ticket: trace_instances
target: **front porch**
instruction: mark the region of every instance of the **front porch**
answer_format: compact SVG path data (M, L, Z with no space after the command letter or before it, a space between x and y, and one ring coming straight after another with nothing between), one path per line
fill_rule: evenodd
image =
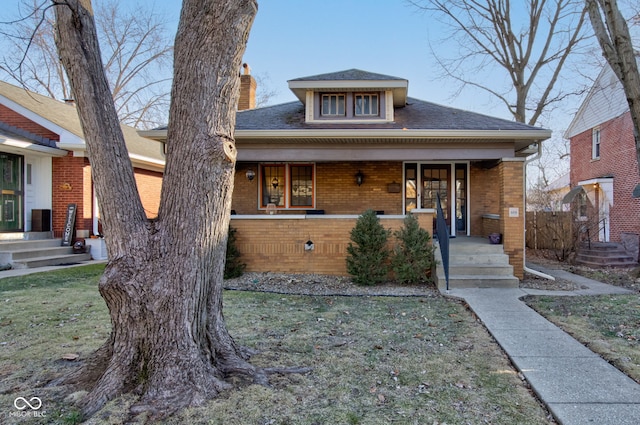
M231 226L236 229L236 245L242 256L242 260L247 266L247 271L285 273L301 273L335 275L347 275L346 266L347 247L350 242L350 233L357 221L359 215L280 214L264 215L231 215ZM465 252L453 262L462 268L470 268L462 275L485 275L485 280L476 280L480 285L488 286L485 281L499 275L504 286L517 286L517 265L522 263L522 249L513 251L510 256L503 244L491 246L487 237L472 237L463 236L451 239L453 247L460 247L460 251ZM435 211L431 210L413 211L420 225L432 234ZM405 215L379 215L382 226L393 231L401 229ZM491 226L479 233L491 233L496 229L506 229L505 223L499 217L491 219ZM485 259L485 263L477 266L479 259ZM490 257L483 256L485 251L489 251ZM391 247L394 242L393 236L390 240Z

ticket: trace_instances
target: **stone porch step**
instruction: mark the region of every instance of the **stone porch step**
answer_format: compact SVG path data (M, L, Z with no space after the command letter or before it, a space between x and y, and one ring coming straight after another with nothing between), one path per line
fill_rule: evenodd
M520 280L513 275L513 268L509 263L509 257L504 252L502 245L490 244L487 239L481 238L461 238L451 239L449 247L450 252L449 267L449 288L511 288L518 287ZM446 287L446 280L441 258L438 258L439 263L436 269L436 279L440 288ZM436 256L440 257L440 253L438 248Z
M519 279L513 276L495 275L490 276L482 275L466 275L450 274L449 281L449 288L517 288L519 285Z
M633 267L639 265L632 256L628 254L622 246L618 244L609 242L610 243L592 243L591 246L583 246L579 248L575 258L576 263L596 268L605 267Z
M32 268L59 265L74 264L85 261L91 260L91 254L88 246L85 253L79 254L74 254L72 246L61 246L61 239L23 239L17 240L0 241L0 265L18 269Z
M73 254L35 257L27 259L12 262L13 268L18 269L34 268L41 267L61 265L69 265L91 260L91 253L84 253L80 254Z

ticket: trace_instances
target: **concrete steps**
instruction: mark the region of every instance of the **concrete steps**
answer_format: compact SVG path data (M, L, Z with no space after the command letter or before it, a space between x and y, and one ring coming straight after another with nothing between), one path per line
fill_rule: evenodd
M639 265L632 256L628 254L620 244L608 242L592 242L590 246L584 245L578 249L575 260L579 264L595 268L610 267L633 267Z
M513 268L509 263L509 257L504 253L502 245L495 245L489 244L488 240L483 238L473 238L461 237L450 240L449 273L449 288L517 288L520 280L513 275ZM441 258L438 263L436 274L439 288L447 287Z
M0 241L0 266L16 269L20 269L42 267L56 265L74 264L85 261L91 260L91 255L88 246L85 253L75 254L71 246L61 246L61 239L43 239L39 240L22 240Z

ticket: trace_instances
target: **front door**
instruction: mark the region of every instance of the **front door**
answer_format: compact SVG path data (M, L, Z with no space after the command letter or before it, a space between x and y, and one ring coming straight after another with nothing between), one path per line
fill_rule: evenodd
M0 232L23 231L23 192L22 171L23 157L6 153L0 153Z
M413 208L428 209L436 209L437 200L439 194L445 219L452 235L459 234L467 234L467 164L405 163L405 212L409 213ZM451 216L455 216L455 226L452 226Z

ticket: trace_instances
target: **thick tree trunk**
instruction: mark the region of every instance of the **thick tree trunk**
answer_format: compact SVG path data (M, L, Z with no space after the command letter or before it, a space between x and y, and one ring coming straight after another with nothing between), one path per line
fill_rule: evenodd
M111 314L112 331L110 339L67 381L89 389L89 394L83 402L84 414L91 415L112 398L124 392L135 391L142 397L131 412L148 412L153 416L165 416L183 407L201 404L229 386L224 380L226 375L240 373L266 385L268 371L256 369L246 361L248 357L235 343L227 331L222 312L222 282L235 160L234 129L241 59L257 7L255 0L184 0L175 47L175 67L168 135L168 150L158 219L146 220L137 192L131 166L101 63L89 0L69 0L56 6L57 40L60 55L70 79L84 131L96 190L103 216L110 261L98 286Z
M634 135L638 168L640 174L640 74L638 70L636 53L633 46L627 23L621 13L615 0L586 0L586 5L594 32L602 49L603 55L622 84L627 99L634 128ZM640 189L640 183L634 191L634 196Z

